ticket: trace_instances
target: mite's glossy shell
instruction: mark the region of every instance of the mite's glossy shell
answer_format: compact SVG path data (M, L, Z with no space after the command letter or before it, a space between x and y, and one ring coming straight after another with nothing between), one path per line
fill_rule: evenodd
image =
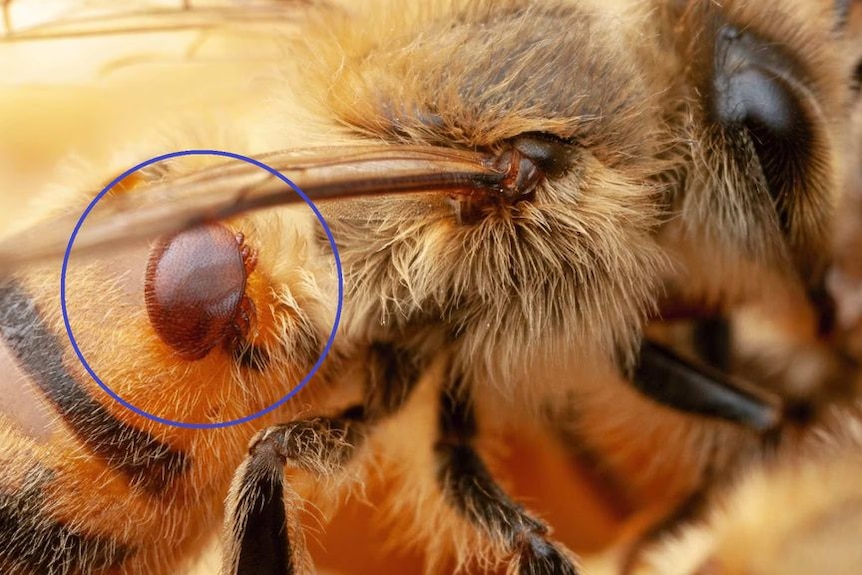
M184 359L193 360L202 358L227 337L235 337L237 320L242 308L248 273L246 259L248 251L242 244L242 235L238 236L222 225L211 224L194 228L171 237L155 246L150 254L145 277L145 301L150 321L161 340L172 348Z

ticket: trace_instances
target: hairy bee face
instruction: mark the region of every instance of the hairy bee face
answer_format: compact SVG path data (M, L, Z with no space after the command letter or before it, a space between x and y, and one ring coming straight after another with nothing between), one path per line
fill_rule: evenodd
M344 254L353 299L366 334L442 318L446 330L462 339L465 363L480 360L496 374L525 369L538 357L554 357L573 347L609 355L629 352L645 312L652 307L658 272L665 267L652 233L659 222L663 188L657 177L664 165L656 159L671 146L659 102L667 82L666 70L648 58L635 31L648 23L640 7L616 21L587 4L506 2L414 9L403 33L381 35L392 24L386 21L341 22L334 28L341 47L323 55L326 71L340 63L323 103L353 132L387 141L497 151L517 149L540 176L533 192L509 199L494 191L453 193L353 202L326 210Z
M533 143L523 156L537 174L535 189L514 198L472 190L347 202L326 208L345 258L354 322L350 329L367 336L435 321L460 339L464 363L487 367L492 374L531 369L538 360L570 355L572 348L621 360L629 359L643 318L653 310L661 282L691 298L728 301L754 289L766 269L792 281L796 271L819 274L835 168L832 110L841 108L836 66L826 50L834 20L827 12L799 2L799 14L779 5L736 2L720 6L698 2L670 4L512 1L503 3L429 3L421 8L391 10L380 4L326 19L329 41L314 45L308 59L315 63L313 108L344 130L343 138L507 152L527 138ZM778 24L767 17L774 8L784 15ZM790 31L806 19L805 31Z

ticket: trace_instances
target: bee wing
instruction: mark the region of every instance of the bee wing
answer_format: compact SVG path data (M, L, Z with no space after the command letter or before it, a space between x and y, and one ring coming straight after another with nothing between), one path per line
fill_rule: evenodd
M189 0L67 0L0 0L0 85L85 85L132 66L138 71L142 65L164 65L238 62L249 63L278 62L284 55L279 42L301 30L296 24L308 3L298 0L193 1Z
M65 1L47 3L37 0L8 0L2 3L3 32L0 39L7 42L19 42L89 36L150 33L183 30L202 30L237 23L258 24L271 22L275 19L288 19L305 3L300 1L254 0L235 1L201 0L124 0L95 2Z
M361 196L431 192L470 193L475 190L492 191L503 188L508 171L490 154L432 147L374 145L274 152L258 156L255 164L238 161L220 164L184 175L168 178L128 193L105 197L97 212L90 213L93 204L82 214L67 214L51 219L0 242L0 277L24 264L38 262L62 255L70 244L70 234L75 230L75 253L82 255L117 249L130 244L177 232L204 222L226 219L252 210L304 201L283 177L296 185L314 202ZM128 173L120 176L113 183L120 182ZM81 226L84 215L87 226Z
M158 138L160 127L177 125L177 119L188 110L206 109L210 93L221 104L238 102L237 94L249 89L245 84L232 91L237 76L256 78L285 56L280 42L293 31L292 23L309 3L298 0L50 0L0 0L0 130L5 134L0 149L0 227L15 226L14 218L32 198L43 195L31 204L42 209L56 201L42 191L54 192L57 183L85 178L79 167L105 166L103 174L119 174L112 150L121 149L119 156ZM181 118L185 123L176 131L191 132L200 118ZM96 184L82 185L72 181L68 187L85 191ZM103 178L92 191L94 196L107 179ZM141 153L131 153L136 162Z
M278 60L284 54L258 39L260 29L275 30L279 39L308 3L299 0L199 1L170 0L69 2L59 1L48 4L33 0L0 1L4 9L5 32L0 38L2 78L15 84L80 84L127 66L156 62L200 64L207 61L249 57ZM173 175L124 194L108 194L87 218L75 240L75 254L96 253L175 232L204 221L224 219L254 209L302 201L286 182L254 165L233 161L184 175ZM256 157L294 182L314 201L360 195L496 187L503 176L486 154L432 148L376 146L274 152ZM0 242L0 276L24 264L59 257L65 250L82 213L71 213L51 219ZM220 43L226 35L235 40L237 30L251 33L251 43L238 48L239 55L231 56L232 45ZM46 66L27 65L40 55L33 51L43 45L52 47ZM71 62L53 62L59 46L69 46ZM8 189L22 189L13 178ZM231 33L206 36L216 30ZM160 88L141 85L151 91ZM146 107L158 108L158 101Z

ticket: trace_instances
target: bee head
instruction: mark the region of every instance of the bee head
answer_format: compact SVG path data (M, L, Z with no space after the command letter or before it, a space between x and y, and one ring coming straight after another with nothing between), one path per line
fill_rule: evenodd
M334 42L312 45L308 55L316 65L310 91L322 118L334 119L331 130L349 142L385 142L393 147L420 146L484 154L503 179L497 184L349 201L323 206L354 284L346 289L359 308L356 317L379 319L362 323L361 329L423 323L427 317L442 318L451 334L466 341L469 353L509 367L531 365L521 355L534 352L560 357L565 349L589 347L603 357L627 357L634 348L640 325L652 310L660 274L667 267L654 235L662 220L665 185L660 176L672 163L673 134L667 130L662 104L670 72L647 48L657 41L638 32L649 23L649 12L633 3L611 9L589 3L443 2L417 8L375 11L375 18L364 20L361 12L343 20L325 19Z

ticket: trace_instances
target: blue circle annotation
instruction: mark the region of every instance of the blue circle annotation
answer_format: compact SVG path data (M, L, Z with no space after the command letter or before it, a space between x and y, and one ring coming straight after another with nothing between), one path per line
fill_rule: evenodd
M310 380L320 368L330 351L335 339L342 313L344 294L342 265L334 237L326 221L311 199L296 185L277 170L255 159L227 151L200 149L193 149L164 154L140 163L124 172L108 184L90 203L77 221L66 248L62 265L60 287L61 308L66 331L72 346L78 358L88 373L98 385L116 401L133 412L157 422L172 426L195 429L207 429L227 427L251 421L276 409L296 395ZM332 328L321 355L308 374L292 389L283 397L268 407L244 417L227 421L202 423L177 421L160 417L137 407L122 398L103 382L90 366L79 347L69 321L66 298L66 280L68 264L75 240L83 223L96 205L113 187L130 175L155 163L183 156L205 156L205 155L229 158L245 162L267 171L291 187L309 206L322 226L333 252L337 274L337 308Z

